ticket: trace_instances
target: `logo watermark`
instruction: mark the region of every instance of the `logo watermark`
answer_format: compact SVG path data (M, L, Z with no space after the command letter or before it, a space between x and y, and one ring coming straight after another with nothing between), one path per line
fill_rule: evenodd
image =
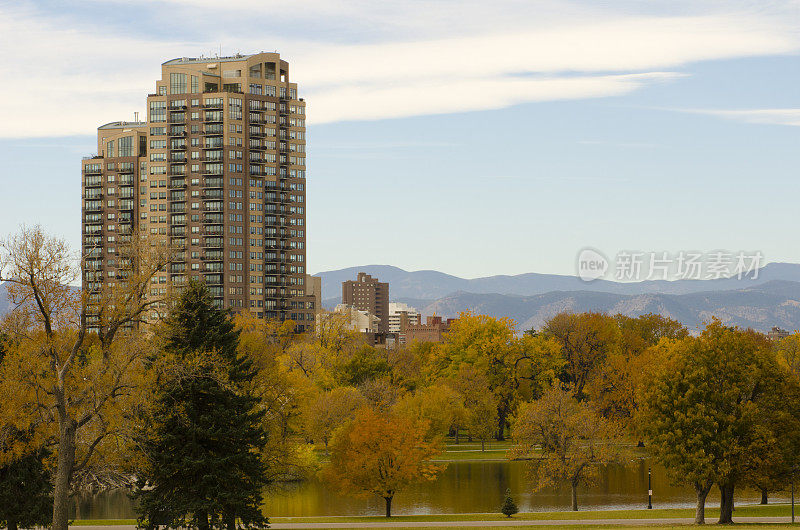
M606 279L625 282L663 280L709 280L727 278L755 280L765 263L763 254L759 251L734 251L716 250L707 252L691 251L667 252L621 251L617 253L613 260L609 260L603 253L596 249L587 247L579 251L576 262L577 276L582 280L588 282L599 279Z

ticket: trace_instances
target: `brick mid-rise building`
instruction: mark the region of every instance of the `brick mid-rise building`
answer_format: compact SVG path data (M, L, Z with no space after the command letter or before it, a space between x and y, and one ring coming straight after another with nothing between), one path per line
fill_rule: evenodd
M83 161L83 214L84 287L90 292L123 280L126 272L118 257L118 248L137 236L160 241L175 249L173 262L157 275L148 294L157 297L193 278L206 281L217 305L239 311L249 311L261 318L296 321L300 331L314 326L314 297L306 295L306 176L305 103L298 95L297 84L289 81L289 64L273 52L229 57L173 59L162 64L162 76L147 99L147 117L142 122L114 122L99 127L97 155Z
M389 331L389 284L378 280L370 275L363 272L359 272L355 281L349 280L342 283L342 303L373 315L379 318L378 333L385 334Z

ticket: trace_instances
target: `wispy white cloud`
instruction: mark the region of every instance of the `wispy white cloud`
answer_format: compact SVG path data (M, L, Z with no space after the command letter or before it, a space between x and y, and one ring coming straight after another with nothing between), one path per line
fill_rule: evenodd
M579 99L614 96L628 93L649 83L677 78L682 74L667 72L650 72L652 73L596 76L551 76L539 79L513 77L426 79L404 83L312 87L307 91L312 107L313 123L324 123L356 119L366 120L496 109L527 102Z
M736 109L732 110L714 109L670 109L690 113L708 115L749 123L791 126L800 126L800 108L777 108L775 109Z
M176 30L165 40L98 23L95 19L0 6L0 51L5 59L4 69L24 82L0 84L0 112L4 116L1 137L53 136L90 133L102 122L131 118L135 110L143 111L145 93L152 91L163 60L214 49L219 41L245 52L278 49L292 64L292 77L299 82L309 104L309 122L326 123L344 120L370 120L501 108L522 103L625 95L651 84L677 79L683 66L698 61L796 52L800 47L800 38L790 22L766 11L668 16L617 14L578 4L507 0L501 9L495 4L470 0L455 12L453 2L339 0L334 2L310 0L302 11L275 11L275 1L240 0L222 4L205 0L151 1L138 4L165 17L177 12L194 17L200 26L214 20L214 28L198 40ZM271 8L281 19L315 28L346 23L386 28L386 36L351 34L348 42L321 31L264 37L264 18ZM250 10L254 14L236 26L218 23L218 17L241 17Z

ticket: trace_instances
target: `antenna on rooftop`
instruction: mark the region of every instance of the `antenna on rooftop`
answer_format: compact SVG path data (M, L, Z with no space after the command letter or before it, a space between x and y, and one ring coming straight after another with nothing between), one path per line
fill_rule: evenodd
M138 117L140 112L136 111L134 113L134 122L138 122L139 121Z

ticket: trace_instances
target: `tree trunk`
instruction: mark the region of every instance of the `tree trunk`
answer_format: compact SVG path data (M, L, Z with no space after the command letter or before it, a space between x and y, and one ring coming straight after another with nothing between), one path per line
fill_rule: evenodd
M769 504L768 503L768 493L766 489L762 488L761 491L761 499L760 504L765 505Z
M572 507L572 511L578 511L577 488L577 482L572 482L571 487L571 495Z
M506 415L505 411L498 411L498 429L496 437L496 441L504 441L504 435L506 420Z
M391 517L391 510L392 496L386 496L388 497L384 497L385 501L385 515L387 518Z
M481 451L484 452L485 450L485 440L483 439L481 439Z
M719 486L721 495L720 508L720 516L718 524L732 524L733 522L732 518L733 506L734 482L730 482Z
M199 511L195 513L195 517L198 530L210 530L210 527L208 517L208 513L204 511Z
M69 518L69 488L75 463L76 443L76 422L70 418L65 418L59 420L60 428L56 474L54 480L53 521L52 526L53 530L68 530Z
M225 513L225 521L227 529L228 530L236 530L236 517L235 515L231 513L227 513L226 515Z
M7 530L18 530L18 525L16 520L11 520L11 519L6 522L7 528Z
M454 440L455 438L455 444L459 444L459 428L457 427L456 426Z
M695 489L697 497L695 524L705 524L705 502L712 485L710 482L704 485L695 484Z

